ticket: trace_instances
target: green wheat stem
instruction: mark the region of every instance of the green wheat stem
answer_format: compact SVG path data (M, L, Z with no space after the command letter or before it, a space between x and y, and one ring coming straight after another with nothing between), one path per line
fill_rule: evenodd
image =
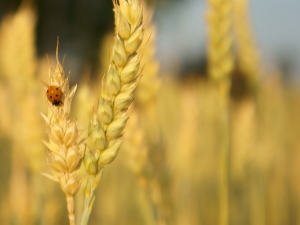
M81 222L81 225L88 225L89 218L92 210L95 199L95 191L101 179L103 171L103 167L96 175L89 175L87 182L87 185L85 193L85 197L84 210Z

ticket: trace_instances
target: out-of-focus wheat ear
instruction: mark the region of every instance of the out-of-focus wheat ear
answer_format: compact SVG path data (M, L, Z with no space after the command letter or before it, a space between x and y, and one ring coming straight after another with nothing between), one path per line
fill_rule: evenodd
M121 0L114 1L115 25L115 39L113 47L109 66L107 72L102 80L101 87L101 91L98 104L91 119L89 124L85 158L84 160L87 171L90 175L88 182L92 185L87 185L85 202L85 208L81 225L87 225L92 206L94 199L94 192L100 180L94 178L101 174L104 166L111 163L116 157L122 142L124 128L128 119L127 110L133 99L133 93L136 88L140 75L139 64L140 66L141 56L139 48L143 40L144 33L143 20L143 6L139 0Z
M237 62L240 70L246 75L248 86L252 92L256 92L258 88L259 84L259 80L262 73L260 62L260 54L255 42L255 40L251 26L251 22L249 16L249 0L234 0L234 6L233 10L234 14L234 29L237 42Z
M230 87L231 83L231 74L233 69L234 63L233 47L232 26L233 21L232 8L232 2L229 0L208 0L209 9L207 13L208 35L208 53L209 75L212 80L217 84L221 96L227 101Z
M4 16L1 21L0 30L0 87L1 91L0 96L0 101L3 106L0 113L0 128L5 129L6 134L10 137L12 146L11 157L12 169L10 179L9 204L7 208L11 212L7 213L10 217L13 217L15 222L21 224L29 224L37 218L32 216L37 214L38 210L35 206L40 204L40 189L39 172L42 166L41 160L44 156L43 146L40 140L44 134L42 130L43 124L42 120L36 113L39 108L38 98L39 94L36 77L36 70L35 37L36 14L35 11L29 2L23 2L15 13L11 13ZM32 204L28 205L29 197ZM0 223L6 224L5 220ZM29 175L32 179L27 179Z
M168 172L166 169L166 161L164 156L166 148L163 147L161 136L161 128L158 121L158 93L160 85L159 70L159 63L155 57L156 45L155 47L156 35L156 27L152 20L153 10L150 6L145 5L144 10L144 14L147 18L145 22L145 37L141 47L143 51L143 57L140 64L142 68L143 73L136 91L134 95L135 100L130 110L130 118L124 134L124 143L122 148L127 153L125 159L129 167L136 176L141 190L141 196L148 196L150 192L151 198L144 198L140 203L140 208L144 211L148 221L155 221L156 224L168 224L171 213L165 213L172 208L169 196L169 191L166 190L169 184L168 180ZM150 206L155 213L150 213L146 208ZM160 158L159 162L155 159Z
M145 25L145 35L144 41L141 47L143 50L143 57L140 64L143 68L143 75L140 80L139 84L135 93L135 100L134 107L140 111L139 115L142 127L145 130L147 142L151 143L151 145L156 145L160 140L160 129L158 119L157 104L158 94L160 86L161 80L159 76L159 63L155 56L156 48L156 42L157 30L156 26L152 20L152 17L155 11L149 6L147 8L145 4L144 10L144 14L147 18Z
M209 10L207 15L208 35L208 53L209 75L212 80L216 85L218 91L218 95L220 108L220 127L222 134L222 140L219 141L220 145L220 202L220 225L229 225L229 194L228 185L229 179L228 175L229 167L230 138L229 119L229 98L231 83L231 74L234 66L233 45L232 29L233 17L232 12L233 4L231 0L208 0L208 4Z

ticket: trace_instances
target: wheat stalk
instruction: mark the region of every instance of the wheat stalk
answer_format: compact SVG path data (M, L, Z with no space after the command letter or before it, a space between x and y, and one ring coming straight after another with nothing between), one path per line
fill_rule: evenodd
M229 180L228 176L229 166L230 137L229 122L229 95L231 83L231 73L233 68L234 62L232 50L232 45L233 41L231 32L232 22L232 0L208 0L209 6L210 8L208 14L208 32L209 36L208 51L209 75L216 85L218 90L218 94L220 106L220 110L222 135L220 150L220 225L227 225L229 222Z
M114 1L115 23L115 41L112 50L112 54L109 67L107 73L103 78L102 83L102 88L99 99L97 108L94 113L90 121L88 133L88 139L85 151L84 163L89 176L86 187L84 212L81 225L87 225L95 197L94 192L100 181L104 166L112 162L117 155L122 141L123 131L129 117L126 113L129 106L133 100L133 94L138 82L140 76L139 67L141 59L141 55L138 50L143 40L144 33L143 20L143 7L138 0L120 0Z
M69 220L71 225L75 225L74 202L74 196L79 190L81 183L78 177L78 173L83 157L83 152L79 150L79 146L84 140L79 141L80 132L77 127L77 121L71 122L69 119L71 108L71 103L77 87L76 85L69 90L69 77L65 78L65 74L63 68L60 63L58 57L58 43L57 41L56 56L56 66L54 71L49 71L49 84L60 88L63 93L62 104L58 106L54 106L50 101L47 105L48 110L48 114L41 113L46 123L47 128L46 131L49 137L49 141L43 141L49 150L50 161L46 163L53 169L53 175L42 173L47 177L52 180L59 183L62 190L66 195ZM49 85L45 84L46 88Z

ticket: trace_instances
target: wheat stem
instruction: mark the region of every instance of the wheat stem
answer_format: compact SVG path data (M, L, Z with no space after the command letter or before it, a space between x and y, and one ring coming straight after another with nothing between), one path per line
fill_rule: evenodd
M221 121L222 137L220 149L220 225L225 225L229 224L229 164L230 144L229 113L227 107L223 106L221 110Z
M68 215L70 223L70 225L75 225L75 221L74 206L74 196L72 195L66 195L67 207L68 211Z
M87 225L89 220L90 214L92 210L95 198L95 191L101 179L102 173L103 173L103 169L102 169L95 175L89 175L88 182L87 180L87 185L85 193L85 202L83 215L81 223L81 225Z

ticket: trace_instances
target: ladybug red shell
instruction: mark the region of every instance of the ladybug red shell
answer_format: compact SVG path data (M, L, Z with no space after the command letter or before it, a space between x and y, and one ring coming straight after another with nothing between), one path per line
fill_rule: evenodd
M48 99L53 105L58 106L63 103L62 102L61 99L62 99L63 93L60 89L59 87L53 86L49 86L47 90L47 97Z

